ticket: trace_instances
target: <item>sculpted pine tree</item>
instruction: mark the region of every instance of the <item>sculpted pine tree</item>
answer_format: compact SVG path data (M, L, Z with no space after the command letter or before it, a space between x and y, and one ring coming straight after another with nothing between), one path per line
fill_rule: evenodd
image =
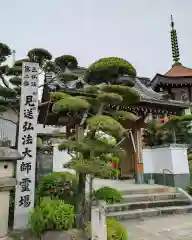
M112 170L109 165L109 161L120 161L126 152L120 147L120 142L128 135L127 130L122 126L123 121L129 120L133 121L136 120L136 116L127 110L129 105L139 100L139 96L136 90L132 89L136 75L136 71L130 63L120 58L112 57L101 59L91 65L87 71L84 80L87 84L84 89L75 93L63 92L57 92L51 93L51 109L52 113L59 118L65 119L66 125L70 124L73 129L66 139L59 145L59 150L68 150L71 154L71 161L65 167L75 169L78 174L79 179L78 190L78 201L77 205L78 219L77 223L78 227L82 227L81 215L85 204L85 184L87 175L101 177L110 175ZM100 136L99 132L115 138L115 141L108 142L103 140ZM66 78L65 74L65 82L72 80L72 77ZM126 74L126 79L130 79L124 82Z
M56 71L56 66L54 62L51 62L52 56L47 50L43 49L34 49L30 50L27 54L28 58L19 60L15 62L14 66L10 67L4 64L7 59L11 54L11 50L10 49L6 44L0 43L0 77L2 81L2 83L0 86L0 112L2 113L8 110L12 109L15 113L17 116L17 121L15 122L9 119L9 121L11 121L16 124L16 147L17 145L18 136L19 122L19 110L20 104L21 84L22 66L22 62L35 62L39 63L40 69L40 74L48 72L52 72Z
M40 69L39 75L44 76L44 83L38 87L43 87L43 91L42 102L44 102L48 99L44 99L48 94L48 85L52 84L56 77L57 78L64 82L69 80L73 80L77 78L77 74L70 74L66 72L66 69L72 69L76 68L78 64L76 58L72 56L68 55L63 55L55 59L55 61L52 61L52 56L47 50L39 48L35 48L29 51L26 58L16 61L12 68L5 64L7 58L11 56L12 53L10 48L4 43L0 43L0 79L3 81L0 85L0 111L1 115L0 118L10 121L16 125L16 147L18 142L19 118L20 97L21 91L21 87L22 63L25 62L35 62L39 63ZM2 114L11 108L16 114L18 120L16 121L4 118ZM48 72L55 73L55 77L50 78L52 79L47 80L46 75Z
M16 92L9 88L9 84L7 80L6 79L5 75L8 73L9 69L8 65L5 65L5 63L7 59L11 54L11 50L6 44L0 43L0 77L2 81L1 85L0 86L0 94L1 98L0 105L1 112L5 111L6 107L4 107L9 101L16 98Z
M7 119L3 117L3 113L7 111L9 109L13 109L13 111L17 112L19 100L18 100L20 96L20 91L18 91L18 88L10 87L10 84L8 80L7 79L9 74L13 74L7 64L6 66L5 63L8 57L11 56L11 50L6 44L0 43L0 77L2 81L1 80L0 89L0 111L1 115L0 118L7 120ZM17 80L16 74L17 75L19 74L17 70L15 77L15 80ZM12 120L8 119L10 121L15 124L17 123Z

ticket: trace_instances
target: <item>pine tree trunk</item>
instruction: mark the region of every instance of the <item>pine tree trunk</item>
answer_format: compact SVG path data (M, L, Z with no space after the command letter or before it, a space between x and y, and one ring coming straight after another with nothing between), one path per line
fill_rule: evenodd
M79 173L78 176L79 179L78 184L78 197L76 205L77 212L77 216L76 221L77 227L78 229L82 229L84 228L84 224L85 206L85 196L86 178L86 174L82 173ZM76 129L76 137L77 141L81 141L84 137L84 130L81 126L77 126ZM79 154L78 152L77 154ZM79 157L78 155L77 157Z
M84 221L85 205L85 192L86 178L86 174L82 173L79 173L78 191L78 195L77 208L77 215L76 219L77 229L83 229L84 227Z
M85 211L86 201L85 196L86 178L86 174L80 173L79 176L78 193L77 212L77 222L76 222L78 230L79 229L83 229L84 227ZM91 181L89 184L89 188L90 192L89 193L89 197L88 212L89 220L91 220L92 199L92 182L93 178L91 175ZM77 134L76 139L77 137L77 141L81 141L84 137L84 129L80 126L78 126L76 130ZM98 115L102 114L104 104L101 104L101 105L96 115ZM93 133L93 136L95 136L95 130Z
M92 202L93 198L92 200L93 196L93 177L94 176L90 175L89 182L89 201L88 212L89 216L88 214L89 220L90 222L91 220L91 216L92 206Z

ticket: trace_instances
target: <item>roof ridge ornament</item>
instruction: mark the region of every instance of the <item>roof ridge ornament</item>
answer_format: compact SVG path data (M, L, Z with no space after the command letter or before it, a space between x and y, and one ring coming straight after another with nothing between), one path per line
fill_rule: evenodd
M173 65L180 63L179 60L180 62L179 44L178 46L177 32L174 27L175 27L175 23L174 22L172 14L171 17L171 38L172 54L174 64Z
M173 20L173 16L171 14L171 27L173 31L174 27L175 24Z

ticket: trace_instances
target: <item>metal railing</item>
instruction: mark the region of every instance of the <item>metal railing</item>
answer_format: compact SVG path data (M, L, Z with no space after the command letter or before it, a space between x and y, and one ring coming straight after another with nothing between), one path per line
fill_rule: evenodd
M174 175L172 171L168 169L163 169L163 174L164 182L164 186L168 186L166 184L166 172L170 173L170 174Z

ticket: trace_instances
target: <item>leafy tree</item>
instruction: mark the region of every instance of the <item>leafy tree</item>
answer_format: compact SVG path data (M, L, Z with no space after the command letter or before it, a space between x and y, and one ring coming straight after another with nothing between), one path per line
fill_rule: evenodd
M65 167L75 169L78 174L78 190L77 221L77 226L82 228L82 221L81 217L85 204L85 190L86 176L91 174L92 178L98 176L108 176L112 170L108 163L112 159L118 161L124 156L125 152L119 145L123 138L127 137L127 130L123 126L125 120L133 121L136 119L133 113L129 113L128 108L129 104L133 103L139 100L138 92L130 87L134 81L136 76L136 72L132 65L123 59L114 57L115 58L104 58L97 61L90 66L87 71L85 77L87 84L83 89L76 93L64 92L55 92L50 94L50 103L51 115L55 114L55 119L59 120L64 119L65 126L70 124L71 130L67 137L59 146L59 151L68 150L71 154L71 161ZM116 141L105 141L97 135L99 131L105 134L113 137ZM66 58L57 58L55 62L57 62L63 70L66 69ZM129 74L130 79L122 84L119 84L119 81L124 74ZM71 80L64 74L66 83Z
M165 123L161 126L161 128L168 131L171 136L171 143L190 144L191 142L191 135L192 137L191 127L192 115L187 115L183 116L173 116Z
M146 129L144 129L143 138L143 142L145 146L158 146L163 144L163 135L164 137L162 129L160 129L159 125L156 120L154 120L150 122L146 125Z
M143 136L144 140L144 144L147 146L158 146L164 144L176 143L181 144L191 144L192 134L191 127L192 115L187 115L183 116L172 116L166 123L160 124L155 120L154 120L148 124L146 129L144 130L144 134Z

